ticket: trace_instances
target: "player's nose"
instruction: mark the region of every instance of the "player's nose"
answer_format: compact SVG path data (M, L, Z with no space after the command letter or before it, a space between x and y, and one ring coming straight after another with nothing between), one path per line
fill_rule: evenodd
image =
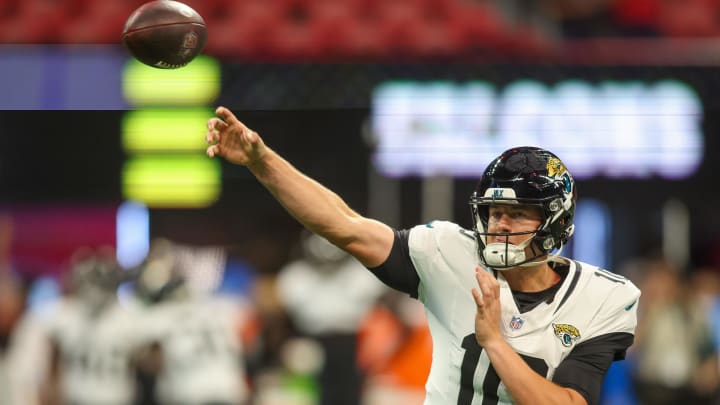
M511 223L511 219L506 213L502 213L504 214L498 216L493 222L491 232L496 233L508 233L512 231ZM496 237L499 239L503 239L504 242L504 237Z

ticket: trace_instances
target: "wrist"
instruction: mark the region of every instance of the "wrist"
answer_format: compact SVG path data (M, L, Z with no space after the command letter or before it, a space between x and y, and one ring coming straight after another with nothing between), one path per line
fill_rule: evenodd
M489 356L500 353L504 350L509 347L507 343L501 336L495 338L486 340L482 345L483 349L487 352Z
M262 152L258 152L256 157L247 163L246 166L254 175L259 176L267 172L271 166L271 162L273 158L277 156L270 148L264 146Z

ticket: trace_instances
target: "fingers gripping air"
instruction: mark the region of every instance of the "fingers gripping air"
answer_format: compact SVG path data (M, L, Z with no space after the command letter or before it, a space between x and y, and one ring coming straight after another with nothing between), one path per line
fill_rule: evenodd
M209 157L220 156L233 163L249 166L259 161L265 150L265 146L257 133L250 129L237 119L231 111L224 107L218 107L216 110L216 117L211 118L207 123L206 141L209 145L206 152Z

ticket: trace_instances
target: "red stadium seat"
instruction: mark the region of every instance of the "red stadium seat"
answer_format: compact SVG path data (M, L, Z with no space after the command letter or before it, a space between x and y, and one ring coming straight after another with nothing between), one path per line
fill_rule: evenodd
M231 56L241 58L248 58L267 57L269 50L270 32L284 23L281 12L280 3L272 0L246 0L231 3L224 12L208 23L208 43L206 47L206 53L221 56Z
M414 52L413 47L415 40L415 36L423 19L423 11L418 1L412 0L388 0L375 3L375 17L379 23L378 27L382 35L383 41L386 45L388 54L403 57L411 56Z
M535 55L546 51L552 44L546 37L528 27L510 27L491 2L464 0L182 0L199 12L208 24L209 36L206 52L217 55L267 59L321 59L344 58L375 59L396 56L444 57L485 50ZM0 43L119 43L123 25L130 13L148 0L0 0ZM637 24L657 29L669 36L709 37L720 34L717 18L720 11L720 0L614 0L613 14L617 23L627 25Z
M453 11L453 21L460 26L459 30L462 44L469 49L474 50L484 50L501 49L508 45L509 35L509 28L506 22L495 9L487 4L473 3L463 3Z
M0 0L0 20L4 19L8 16L16 13L16 11L19 6L19 0Z
M13 14L7 16L0 29L0 37L4 43L56 43L61 42L59 35L60 27L64 26L68 13L68 4L62 0L24 0L17 3Z
M313 26L315 40L319 50L319 57L327 59L340 58L344 60L365 60L374 59L387 54L388 49L381 34L377 22L365 19L350 18L345 20L331 20L325 19L317 21Z
M383 54L386 48L379 29L380 25L376 18L373 0L309 0L308 4L310 13L309 17L313 20L312 26L314 41L319 50L319 57L327 59L338 58L358 60L359 59L371 59Z
M612 4L611 12L613 17L614 23L618 25L622 32L632 33L657 34L657 27L660 9L660 2L663 0L615 0Z
M660 11L658 26L659 30L666 35L676 37L704 37L717 35L720 31L718 25L718 7L716 3L705 0L670 0L663 2Z
M410 19L403 21L385 21L380 28L383 37L383 41L388 48L388 54L400 58L412 58L420 56L426 56L437 55L443 53L447 53L446 44L448 37L442 26L436 23L432 25L421 19Z
M541 57L551 55L555 47L555 42L549 38L542 32L531 26L525 25L521 25L509 31L505 41L505 48L509 56L518 56L525 58Z
M181 0L186 4L191 7L201 15L207 24L219 14L223 12L224 1L220 0Z
M64 25L61 34L62 42L71 43L119 43L125 22L130 14L144 2L141 0L132 0L130 1L98 1L86 3L86 7Z
M391 22L402 22L412 20L417 20L421 19L424 13L423 4L421 0L388 0L386 1L379 1L375 3L375 9L377 14L377 18L384 21Z
M311 21L297 22L290 21L285 24L275 27L269 33L269 50L276 60L283 61L295 61L314 60L322 55L322 44L316 41L315 32Z
M468 41L457 7L456 0L368 0L361 4L348 0L336 0L344 6L331 5L332 11L318 9L312 14L317 21L318 36L323 46L324 51L331 55L364 59L390 58L397 59L427 58L452 56L463 52ZM316 5L329 0L313 0ZM354 13L354 18L347 14Z
M462 27L451 19L439 19L428 21L422 25L422 29L418 33L416 43L416 50L419 55L431 57L449 57L463 54L467 48L467 44L463 41L462 32Z
M251 60L256 60L266 58L268 53L267 40L268 27L258 23L248 22L244 24L240 25L233 23L229 20L224 20L220 22L214 22L208 29L208 42L205 49L206 54L232 59L239 59L244 61Z
M53 43L52 38L54 33L51 27L45 25L33 18L26 16L16 16L4 21L0 27L0 40L6 44L23 44L46 43Z
M338 21L346 22L351 20L355 20L359 19L360 10L359 3L353 0L310 0L307 4L307 9L309 12L309 17L315 21L329 22Z
M87 16L80 16L64 26L61 33L62 42L66 43L85 44L115 44L121 42L121 35L123 26L123 22L116 19L110 20L105 20L94 18Z

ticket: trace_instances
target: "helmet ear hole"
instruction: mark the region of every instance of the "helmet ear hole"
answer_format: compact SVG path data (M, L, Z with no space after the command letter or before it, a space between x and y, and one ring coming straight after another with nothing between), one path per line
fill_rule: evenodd
M553 237L549 237L545 239L542 244L544 249L547 251L549 251L554 247L555 243L555 241Z
M557 199L553 199L548 205L548 210L553 213L558 211L563 208L562 200L558 198Z

